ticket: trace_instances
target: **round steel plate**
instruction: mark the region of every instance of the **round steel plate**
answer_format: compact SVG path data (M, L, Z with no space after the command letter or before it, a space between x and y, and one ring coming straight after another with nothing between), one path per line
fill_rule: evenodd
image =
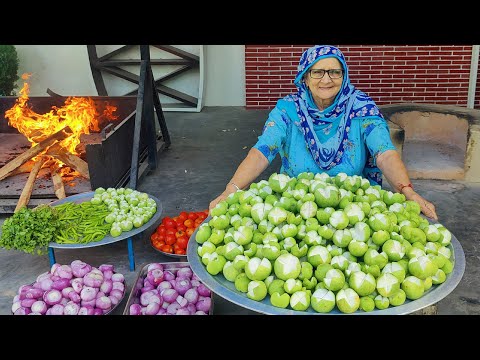
M54 248L66 248L70 249L94 247L108 244L127 239L132 237L148 229L155 224L160 218L163 210L162 205L159 199L149 194L148 196L154 200L155 200L157 207L157 211L147 223L138 228L134 228L131 230L126 232L122 232L119 236L115 237L108 235L99 241L82 244L61 244L54 242L49 243L49 247ZM93 199L94 191L73 195L60 200L55 201L49 204L50 206L54 206L62 204L66 202L73 202L78 204Z
M316 312L310 307L305 311L298 311L291 309L283 309L271 305L269 294L261 301L255 301L249 298L243 293L236 290L233 283L225 279L223 275L219 274L214 276L208 273L197 252L199 244L194 240L198 229L198 227L192 235L192 241L189 241L187 252L187 257L193 272L199 277L202 282L218 295L231 302L243 307L259 313L275 315L333 315L344 314L335 307L331 312L325 314ZM454 268L452 272L446 276L446 281L438 285L434 285L420 298L416 300L406 300L404 304L396 307L392 306L383 310L376 309L370 312L357 311L352 315L401 315L415 312L438 302L452 292L458 284L463 276L465 269L465 254L459 242L452 233L451 245L449 245L454 263ZM204 222L207 222L212 218L209 216Z

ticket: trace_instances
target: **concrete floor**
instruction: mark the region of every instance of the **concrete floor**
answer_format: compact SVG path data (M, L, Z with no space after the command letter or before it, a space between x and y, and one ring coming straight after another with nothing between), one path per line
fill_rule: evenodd
M167 112L165 116L172 142L170 149L159 154L158 168L140 182L138 188L161 199L163 206L162 216L175 216L182 210L193 211L207 208L210 201L221 191L262 130L268 111L262 110L246 110L241 107L206 107L199 113ZM480 230L477 224L480 218L480 184L441 180L412 180L413 184L419 193L435 203L440 220L460 241L466 256L466 268L462 280L452 292L438 303L438 314L480 314L480 248L478 244ZM152 248L146 235L134 239L136 271L129 271L127 244L123 241L104 246L79 250L55 249L56 262L63 264L79 259L91 264L111 263L115 265L117 271L125 274L128 294L112 314L122 314L132 285L143 263L178 261L173 258L164 256ZM13 298L21 285L33 282L38 275L50 268L48 256L34 256L18 251L0 249L0 315L9 315ZM216 296L214 300L214 314L257 314L251 310L245 309ZM258 180L267 178L273 172L278 171L280 164L277 158ZM1 225L6 216L0 218Z

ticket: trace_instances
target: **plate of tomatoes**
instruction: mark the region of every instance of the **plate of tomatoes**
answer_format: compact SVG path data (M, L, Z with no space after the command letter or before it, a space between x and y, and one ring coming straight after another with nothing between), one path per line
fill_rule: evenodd
M150 237L151 244L154 249L167 256L178 258L187 258L186 251L191 236L201 223L208 217L209 213L208 209L204 210L198 211L182 211L176 217L165 216Z

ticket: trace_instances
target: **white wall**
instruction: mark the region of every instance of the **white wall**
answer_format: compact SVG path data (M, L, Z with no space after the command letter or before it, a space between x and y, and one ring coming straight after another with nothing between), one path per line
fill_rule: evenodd
M47 96L47 88L61 95L70 96L93 96L98 95L91 73L86 45L16 45L17 52L19 57L19 75L26 73L33 73L29 80L30 88L30 96ZM245 106L245 72L244 45L206 45L204 106ZM17 91L24 85L21 78L18 82L19 87Z
M206 72L205 101L205 106L245 106L245 46L243 45L206 45Z

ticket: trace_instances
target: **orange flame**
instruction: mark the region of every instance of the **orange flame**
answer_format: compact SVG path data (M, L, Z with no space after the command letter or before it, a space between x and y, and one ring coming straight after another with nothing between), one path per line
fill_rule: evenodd
M59 131L66 126L70 127L73 133L71 136L61 141L60 145L68 150L71 154L78 154L75 149L80 142L80 134L88 134L92 131L100 131L98 121L99 115L95 107L94 101L90 98L76 97L68 97L65 101L64 106L60 107L53 106L51 111L45 114L39 114L33 111L27 103L29 98L29 84L25 82L15 105L5 113L5 118L9 118L9 125L15 127L21 133L26 136L32 144L32 147L51 135ZM113 113L117 107L107 105L103 115L106 119L113 120L117 118ZM23 74L22 79L27 80L31 74Z

